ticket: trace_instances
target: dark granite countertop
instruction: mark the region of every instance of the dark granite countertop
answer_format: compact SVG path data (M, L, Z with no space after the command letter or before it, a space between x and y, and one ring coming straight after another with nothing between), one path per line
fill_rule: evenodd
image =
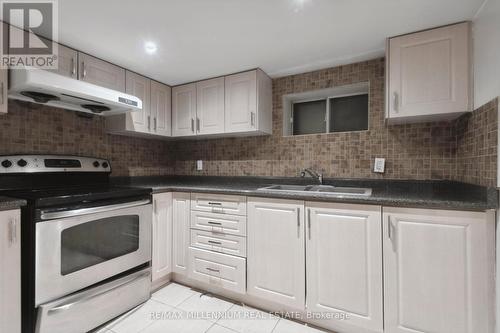
M15 209L17 209L25 205L26 205L26 201L22 199L10 198L11 197L0 196L0 211Z
M368 187L373 189L371 197L333 197L324 193L268 192L257 189L274 184L315 184L314 180L310 178L241 177L186 176L166 176L162 177L112 177L113 184L152 188L154 193L158 193L170 191L212 193L242 195L249 196L333 202L367 204L374 204L388 206L412 207L481 211L498 208L498 192L496 188L490 188L457 182L445 181L382 180L348 179L325 179L323 184L338 186Z

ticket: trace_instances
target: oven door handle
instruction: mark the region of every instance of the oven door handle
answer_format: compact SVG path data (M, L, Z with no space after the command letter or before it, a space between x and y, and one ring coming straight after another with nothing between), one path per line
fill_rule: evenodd
M91 300L97 297L102 296L127 284L129 284L135 281L150 275L151 273L150 271L146 271L138 274L127 279L117 282L117 284L105 290L94 293L96 294L86 295L81 297L71 302L63 304L49 310L48 310L47 314L50 315L58 313L63 312L78 304L82 302Z
M47 212L42 210L40 216L41 220L46 220L64 218L77 216L98 213L128 208L144 205L150 203L150 199L145 199L143 200L135 201L126 203L110 205L99 207L85 208L73 210L65 211L51 212Z

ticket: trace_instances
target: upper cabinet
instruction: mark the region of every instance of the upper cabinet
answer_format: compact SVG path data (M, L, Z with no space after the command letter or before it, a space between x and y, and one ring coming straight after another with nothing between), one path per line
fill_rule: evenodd
M224 86L224 77L218 78L202 81L196 83L197 103L197 120L196 125L197 134L201 135L208 134L217 134L224 133L224 119L225 115L224 98L225 89Z
M125 92L125 69L86 54L79 52L79 65L78 76L80 80L118 91Z
M263 135L272 133L272 85L271 80L261 69L251 71L174 87L172 94L172 133L174 137L191 136L197 135L201 136L212 135L222 136L239 135Z
M76 79L78 78L78 51L65 46L58 44L58 69L53 71L59 74Z
M471 111L472 106L471 79L471 24L467 22L411 34L390 38L387 44L387 60L386 117L390 123L403 123L453 119L465 112Z
M231 75L225 78L225 133L243 133L254 132L262 134L272 134L272 85L271 80L262 70L258 69L253 71Z
M126 93L137 97L142 100L142 111L130 112L131 124L134 130L138 132L149 132L151 129L150 98L151 90L151 80L147 78L132 72L126 70L126 75L125 88Z
M142 110L115 116L107 117L106 122L106 126L108 131L115 134L146 135L151 135L169 137L171 133L171 87L152 80L148 78L126 70L126 93L137 97L141 99L143 103Z
M153 130L154 134L167 137L171 136L171 88L164 84L155 81L151 81L150 114L153 120Z
M8 111L8 70L6 69L0 69L0 114L7 113ZM2 37L4 34L4 29L7 29L7 25L5 23L1 22L0 23L0 33Z
M196 84L192 83L187 85L177 86L172 89L172 136L191 136L196 135L195 122L196 124Z

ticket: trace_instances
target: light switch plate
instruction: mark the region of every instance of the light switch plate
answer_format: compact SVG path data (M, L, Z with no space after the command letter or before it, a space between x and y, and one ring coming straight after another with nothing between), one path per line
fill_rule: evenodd
M197 160L196 166L197 170L198 171L202 171L203 169L203 161L201 160Z
M385 158L375 158L374 167L374 172L379 173L384 173L385 171Z

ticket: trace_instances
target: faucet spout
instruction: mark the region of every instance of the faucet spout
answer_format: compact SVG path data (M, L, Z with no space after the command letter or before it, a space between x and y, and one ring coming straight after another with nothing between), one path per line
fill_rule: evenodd
M310 176L318 181L321 186L323 183L323 175L311 169L307 168L305 169L303 169L300 173L300 175L303 179L306 175L306 173L310 175Z

